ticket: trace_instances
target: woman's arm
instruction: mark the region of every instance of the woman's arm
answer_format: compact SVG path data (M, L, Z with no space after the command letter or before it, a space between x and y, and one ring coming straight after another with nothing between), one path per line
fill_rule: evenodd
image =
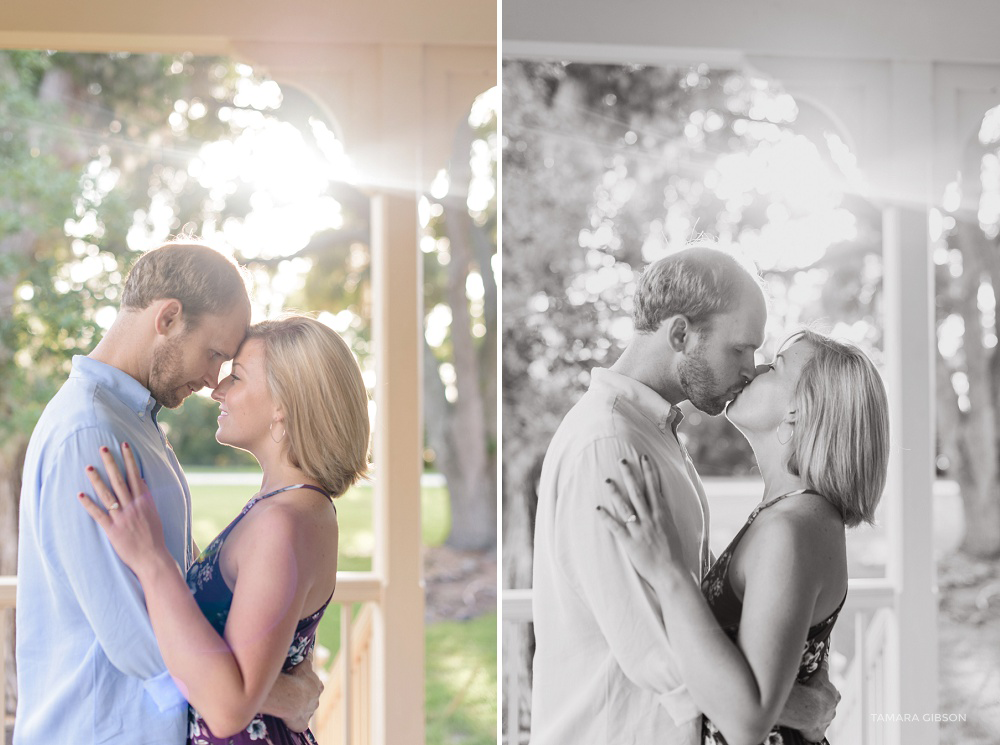
M779 717L795 679L821 584L820 568L812 557L817 553L814 538L784 520L771 520L758 526L753 549L744 555L746 580L738 647L720 628L696 581L671 559L668 538L652 528L663 523L658 502L645 496L657 494L656 485L647 483L645 495L638 486L626 465L622 472L631 500L612 490L617 521L604 509L604 523L622 542L639 573L650 583L661 605L665 626L679 659L682 675L694 700L732 745L760 743ZM656 479L644 458L641 465L648 481ZM624 522L634 512L638 520Z
M292 731L301 732L308 728L310 721L318 707L319 698L325 687L313 668L313 658L311 650L306 660L292 668L288 673L279 674L267 697L259 709L260 713L267 714L283 720ZM192 540L192 556L198 558L201 553L196 541Z
M283 509L269 509L268 521L259 521L245 537L254 550L240 552L236 585L224 637L219 636L199 609L176 563L165 549L162 529L154 506L140 477L130 450L125 446L123 452L129 482L125 483L108 452L102 452L113 494L93 471L88 472L101 501L110 509L116 499L121 507L104 512L88 499L81 503L104 529L116 551L137 576L143 588L152 626L167 668L216 736L227 737L243 729L260 709L279 674L313 578L315 563L300 560L303 542L293 518Z
M673 568L662 571L650 582L662 607L665 626L679 655L683 676L694 699L732 745L761 743L778 719L795 681L817 595L817 585L804 580L805 573L777 557L796 555L794 541L784 530L767 530L768 535L759 534L760 541L769 543L757 563L747 567L747 581L737 647L721 629L699 588L691 578Z

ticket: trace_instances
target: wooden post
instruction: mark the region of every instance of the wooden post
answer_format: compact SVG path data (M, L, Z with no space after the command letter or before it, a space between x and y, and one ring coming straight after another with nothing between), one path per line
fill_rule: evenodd
M420 254L417 246L416 198L381 195L372 200L372 274L375 302L374 321L377 367L375 446L375 542L374 571L384 579L384 590L375 625L373 741L376 745L422 745L424 739L424 594L422 572L420 493L422 438L420 403L421 386L422 296Z
M914 715L917 721L904 721L887 732L889 744L938 745L939 725L932 719L938 712L938 667L936 569L933 551L933 484L935 473L934 358L934 278L928 227L933 146L933 71L930 63L893 63L891 69L891 129L893 134L890 170L894 194L883 211L883 242L885 322L885 349L893 440L886 513L890 551L886 573L897 589L895 624L888 639L887 662L899 675L886 693L886 714Z
M413 123L422 121L423 91L423 50L418 44L382 47L380 98L380 147L379 192L372 199L372 238L373 334L377 364L375 441L374 454L376 466L373 569L384 581L383 598L376 615L373 657L373 744L378 745L423 745L425 728L424 657L424 590L423 585L420 496L423 433L421 408L423 323L422 302L423 284L417 208L422 133Z

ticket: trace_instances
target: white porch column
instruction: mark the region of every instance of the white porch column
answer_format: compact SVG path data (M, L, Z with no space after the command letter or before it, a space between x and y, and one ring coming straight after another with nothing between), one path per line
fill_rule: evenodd
M929 245L928 214L933 156L933 67L928 63L893 63L891 72L891 104L890 127L894 135L888 168L891 180L889 205L883 211L885 342L893 441L887 496L887 520L890 551L886 572L897 588L896 623L888 648L889 670L898 670L898 680L886 690L885 715L915 715L917 720L887 728L887 743L902 745L938 745L939 725L923 718L938 713L938 664L936 572L933 550L933 514L932 491L935 468L934 365L934 277Z
M376 345L377 369L374 458L376 466L374 525L375 543L373 570L384 582L383 601L377 615L373 703L374 745L421 745L424 741L424 594L422 568L420 486L422 442L421 407L422 274L417 239L416 199L412 196L377 195L372 200L372 236L373 332Z
M384 580L383 602L376 616L373 693L373 745L423 745L425 728L424 659L424 606L420 498L423 440L421 410L423 321L422 306L423 288L421 255L418 244L417 198L421 137L419 126L422 97L422 49L417 45L383 47L381 59L379 147L381 167L372 206L372 249L373 329L377 360L375 461L376 465L373 571Z

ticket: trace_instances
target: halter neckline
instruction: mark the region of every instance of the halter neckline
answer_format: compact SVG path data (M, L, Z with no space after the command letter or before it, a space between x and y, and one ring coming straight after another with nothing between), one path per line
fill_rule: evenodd
M327 492L321 488L310 484L294 484L274 490L265 494L259 495L253 499L258 500L263 499L285 491L304 488L313 490L320 493L332 501L332 497Z
M812 489L807 488L803 488L780 495L767 502L758 505L753 509L752 517L754 517L761 511L786 498L805 493L809 493L821 496L819 493Z

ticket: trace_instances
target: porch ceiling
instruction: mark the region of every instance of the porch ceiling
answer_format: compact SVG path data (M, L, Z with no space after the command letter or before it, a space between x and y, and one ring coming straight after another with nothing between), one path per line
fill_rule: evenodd
M167 3L136 3L132 0L105 0L99 3L67 2L63 0L9 0L0 4L0 48L51 48L54 39L62 49L78 51L105 51L116 37L129 40L129 51L177 51L170 40L187 41L186 47L196 52L208 47L218 52L217 40L352 44L497 45L497 4L488 0L343 0L286 0L282 2L246 2L242 0L177 0ZM144 39L151 46L139 48Z
M507 42L525 42L552 45L599 45L700 50L712 59L711 50L732 50L748 56L791 56L873 60L936 60L971 63L986 63L1000 60L1000 47L996 42L996 29L1000 27L1000 5L990 0L879 0L841 0L835 3L795 0L667 2L660 0L632 0L624 5L599 0L504 0L502 28L505 56L518 48Z

